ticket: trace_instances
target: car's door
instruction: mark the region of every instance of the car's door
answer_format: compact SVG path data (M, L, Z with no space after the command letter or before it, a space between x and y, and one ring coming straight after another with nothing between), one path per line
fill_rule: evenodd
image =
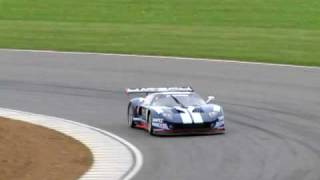
M140 107L141 108L140 111L142 119L146 122L148 117L148 111L153 100L155 96L154 94L152 94L148 95L147 97L145 97L144 101Z

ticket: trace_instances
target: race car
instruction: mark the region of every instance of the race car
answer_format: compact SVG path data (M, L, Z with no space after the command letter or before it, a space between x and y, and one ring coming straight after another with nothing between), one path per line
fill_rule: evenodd
M128 125L133 128L140 128L146 130L152 135L175 135L198 134L220 134L225 132L223 108L219 105L213 103L215 98L213 96L209 96L207 101L205 101L189 86L187 87L177 87L155 88L144 88L126 89L126 94L131 98L128 105L127 114Z

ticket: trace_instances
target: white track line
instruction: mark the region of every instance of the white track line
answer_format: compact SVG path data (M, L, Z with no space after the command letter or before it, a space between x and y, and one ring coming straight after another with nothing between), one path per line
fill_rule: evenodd
M94 160L92 167L79 179L84 180L109 180L122 179L127 180L132 178L140 169L143 163L143 158L141 152L132 144L118 136L106 131L80 123L60 118L26 112L18 111L10 109L0 108L0 116L3 117L26 122L42 126L61 132L78 140L88 147L92 152Z
M40 53L61 54L83 55L97 55L108 56L129 57L136 57L145 58L173 60L179 60L204 61L213 62L230 63L247 64L258 65L269 66L288 67L295 68L316 69L320 69L320 67L314 66L301 66L297 65L281 64L270 63L256 62L243 61L235 60L212 59L204 58L190 58L186 57L166 56L145 55L131 54L125 54L107 53L103 53L83 52L62 51L46 50L38 50L18 49L10 49L0 48L0 51L17 52L25 52Z

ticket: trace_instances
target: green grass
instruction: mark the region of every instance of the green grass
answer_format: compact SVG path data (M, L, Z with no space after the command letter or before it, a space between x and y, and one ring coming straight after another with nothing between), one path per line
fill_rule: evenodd
M0 0L0 48L47 49L70 51L82 51L143 54L214 58L233 59L278 63L320 66L320 0L314 0L210 0Z

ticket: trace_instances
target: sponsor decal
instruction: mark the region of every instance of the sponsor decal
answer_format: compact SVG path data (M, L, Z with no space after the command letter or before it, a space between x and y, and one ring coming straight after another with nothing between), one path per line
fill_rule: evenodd
M166 123L160 123L154 122L151 124L155 127L167 130L169 129Z
M154 118L152 119L154 123L163 123L163 119L161 118Z

